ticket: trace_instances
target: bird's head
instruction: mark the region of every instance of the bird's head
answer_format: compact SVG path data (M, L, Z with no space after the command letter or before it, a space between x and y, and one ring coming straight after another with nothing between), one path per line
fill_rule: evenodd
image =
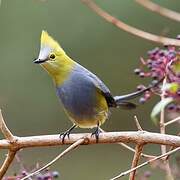
M63 58L65 57L65 53L63 49L61 47L58 42L53 39L46 31L42 31L41 38L41 43L40 50L38 58L34 60L34 63L39 64L40 64L52 75L57 73L59 69L59 68L63 62Z

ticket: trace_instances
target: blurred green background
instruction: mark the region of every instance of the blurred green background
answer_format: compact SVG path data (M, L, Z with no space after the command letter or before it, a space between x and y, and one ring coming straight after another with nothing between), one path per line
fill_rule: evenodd
M141 83L147 84L148 80L140 79L133 74L133 69L139 65L139 56L146 57L146 51L158 45L133 36L121 30L106 22L94 13L78 0L31 0L27 1L21 0L3 0L0 9L0 107L2 108L4 117L9 127L15 135L22 136L46 134L57 134L67 129L71 124L62 109L55 92L52 81L45 71L39 66L32 63L33 59L36 58L39 52L40 36L42 29L46 30L57 40L58 40L68 54L75 60L99 76L107 85L111 90L114 95L119 94L125 94L134 91L137 85ZM110 178L120 172L129 169L133 154L122 147L118 145L94 145L90 146L82 146L76 150L67 155L50 168L59 171L61 180L102 180ZM121 19L129 24L144 30L157 34L164 34L170 37L176 37L180 30L180 24L146 10L142 7L131 0L122 1L118 0L111 1L107 0L104 1L100 0L96 2L113 15ZM146 130L158 131L158 127L155 126L150 119L150 111L159 98L154 98L146 104L141 106L135 111L112 110L111 118L101 127L108 131L115 131L136 130L133 115L137 115L142 126ZM36 148L23 150L20 154L23 163L28 167L32 167L38 162L42 165L48 162L66 147L58 147ZM156 0L155 2L169 8L180 12L180 0ZM164 177L162 170L155 170L150 179L155 180ZM155 145L149 145L144 149L150 153L159 153L159 147ZM19 166L15 162L8 173L9 175L18 172ZM168 130L169 133L176 134L178 128L172 125ZM5 151L1 151L1 163L5 156ZM76 132L89 132L89 130L76 129ZM147 168L143 168L139 173L143 173Z

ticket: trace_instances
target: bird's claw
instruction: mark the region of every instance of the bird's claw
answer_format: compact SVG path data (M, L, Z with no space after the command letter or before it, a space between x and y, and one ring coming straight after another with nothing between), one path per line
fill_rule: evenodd
M70 136L70 131L68 130L66 131L62 133L61 132L59 136L60 138L61 140L62 138L62 143L64 144L65 137L67 136L69 140Z
M67 136L69 140L70 136L70 134L72 130L77 126L75 125L73 125L73 126L64 132L62 133L60 133L59 138L62 139L62 143L64 144L65 137Z
M95 136L96 140L96 143L98 143L99 137L100 132L101 134L101 131L98 126L93 133L92 131L91 137L94 136Z

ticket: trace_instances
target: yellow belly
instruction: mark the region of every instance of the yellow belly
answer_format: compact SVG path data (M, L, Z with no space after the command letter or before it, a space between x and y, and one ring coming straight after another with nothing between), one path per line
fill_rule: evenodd
M71 121L79 127L82 128L92 128L97 127L98 123L99 125L99 126L103 124L106 120L107 119L109 114L109 110L105 97L99 92L97 92L97 103L95 107L95 112L96 112L93 116L92 118L86 118L84 119L76 117L76 115L72 114L69 112L65 110L67 114Z
M97 127L97 124L99 124L99 126L103 124L106 120L108 117L108 112L104 112L106 111L102 112L101 112L92 119L71 119L73 122L74 123L79 127L82 128L92 128Z

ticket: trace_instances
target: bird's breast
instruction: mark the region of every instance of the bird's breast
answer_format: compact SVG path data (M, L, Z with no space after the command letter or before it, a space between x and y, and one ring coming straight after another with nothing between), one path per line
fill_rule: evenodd
M64 84L58 87L57 88L57 93L68 115L79 124L83 126L93 126L97 125L97 122L100 121L100 124L107 118L107 114L108 110L107 103L103 95L98 91L93 82L87 75L87 74L78 70L74 70L69 77L64 83Z

